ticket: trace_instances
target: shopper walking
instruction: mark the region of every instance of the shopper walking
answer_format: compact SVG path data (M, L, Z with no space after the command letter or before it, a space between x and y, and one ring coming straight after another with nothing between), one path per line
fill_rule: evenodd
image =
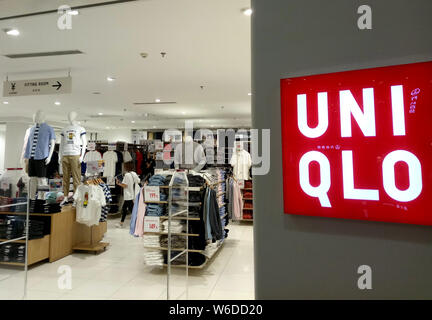
M132 162L128 162L124 164L126 172L121 183L117 178L116 180L116 184L123 188L124 204L123 204L121 220L115 227L122 228L127 214L132 211L134 204L134 200L137 194L140 190L140 179L136 173L132 170L133 166Z

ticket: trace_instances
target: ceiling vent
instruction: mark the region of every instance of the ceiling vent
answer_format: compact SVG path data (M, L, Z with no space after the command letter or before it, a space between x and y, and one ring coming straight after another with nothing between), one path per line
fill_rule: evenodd
M13 59L24 58L26 58L45 57L54 56L71 55L78 54L83 54L83 52L79 50L68 50L66 51L60 51L44 52L34 53L14 54L9 54L3 56Z
M152 105L169 104L175 104L178 102L168 102L162 101L160 102L136 102L132 104L137 105Z

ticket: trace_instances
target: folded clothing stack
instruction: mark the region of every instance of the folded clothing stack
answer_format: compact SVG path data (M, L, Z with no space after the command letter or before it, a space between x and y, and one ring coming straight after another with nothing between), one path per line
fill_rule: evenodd
M205 261L206 257L200 253L191 252L188 254L189 266L198 266L202 265ZM170 263L173 265L185 265L186 263L186 254L183 254L177 258L173 261ZM171 253L171 258L172 258L179 254L181 252L177 251L175 251ZM166 264L167 262L167 253L164 254L164 260Z
M166 209L166 207L167 206L154 203L149 203L146 207L146 211L145 215L148 216L160 216L165 215Z
M46 213L48 214L61 212L61 208L60 203L48 203L44 200L40 200L38 199L36 200L30 200L30 213Z
M144 234L143 239L144 246L149 247L160 247L160 236L158 235L145 235Z
M253 208L252 202L246 202L248 201L244 202L244 208L251 209Z
M4 245L0 246L0 261L5 262L13 262L24 263L25 261L25 245L17 243L9 243Z
M23 197L18 197L20 198L16 198L12 199L12 204L21 204L13 207L10 207L10 212L26 212L27 210L27 198Z
M182 224L182 222L178 220L173 220L175 221L171 221L170 231L173 233L180 233L184 231L185 229L185 224ZM168 233L168 220L167 220L162 223L162 232L164 233Z
M253 219L253 214L250 212L244 212L243 215L243 219Z
M192 187L200 187L204 185L205 183L205 179L199 175L196 175L188 174L188 178L189 186Z
M163 253L157 250L150 250L152 251L145 252L144 255L144 261L146 265L151 266L162 266L164 261Z
M26 217L22 216L7 216L0 219L0 239L13 239L25 236ZM43 221L35 220L29 220L29 239L35 239L42 238L44 235L45 224Z
M248 188L252 188L252 180L246 180L244 183L244 187L250 189Z
M186 248L186 238L183 236L179 236L173 235L175 236L171 236L171 248L174 249L182 249ZM163 235L160 239L160 246L166 248L168 248L168 236Z
M153 175L149 180L148 186L161 186L165 185L166 179L164 176L160 175Z
M0 206L9 205L13 203L13 199L9 197L0 196ZM7 207L3 208L0 208L0 211L5 212L10 212L12 207Z

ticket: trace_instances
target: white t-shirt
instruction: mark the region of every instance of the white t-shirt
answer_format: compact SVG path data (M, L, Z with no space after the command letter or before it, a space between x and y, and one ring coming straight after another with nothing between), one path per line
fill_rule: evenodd
M71 125L64 128L61 134L62 155L67 156L72 156L81 155L81 150L82 142L81 137L87 133L84 128L78 125Z
M126 173L123 179L122 183L127 185L127 187L123 189L124 191L124 200L134 200L136 196L140 190L138 183L140 182L140 180L138 176L135 172L131 171L131 172Z
M233 173L234 177L238 180L250 180L249 171L252 164L250 153L245 150L240 150L242 151L236 151L234 152L230 161L230 164L233 168Z
M116 168L116 164L118 161L118 157L115 151L108 151L103 154L103 159L105 162L104 174L102 175L105 177L113 177L115 176Z
M102 160L102 155L97 151L88 151L85 155L83 161L85 163L93 162ZM90 175L93 173L89 172L89 166L87 166L86 171L86 175Z
M78 187L73 197L75 201L76 209L76 221L83 224L88 225L86 226L98 225L101 215L101 207L106 206L106 202L105 195L103 191L102 187L95 185L85 185L81 184Z

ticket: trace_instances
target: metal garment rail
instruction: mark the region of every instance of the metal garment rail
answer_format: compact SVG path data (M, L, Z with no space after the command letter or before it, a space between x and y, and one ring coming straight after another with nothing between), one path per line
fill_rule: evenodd
M170 288L171 266L171 262L183 255L186 254L186 261L185 265L186 273L186 281L185 285L186 301L188 298L188 287L189 265L189 189L188 191L189 184L186 171L176 171L172 176L169 186L169 194L168 201L169 205L168 212L168 240L167 263L167 300L170 300ZM171 239L172 235L171 226L172 217L177 216L182 213L186 213L186 233L180 236L186 237L186 248L181 252L174 257L171 257L172 247L172 243ZM186 209L173 213L173 189L184 189L186 197ZM174 185L174 182L176 175L183 175L184 179L185 185Z

